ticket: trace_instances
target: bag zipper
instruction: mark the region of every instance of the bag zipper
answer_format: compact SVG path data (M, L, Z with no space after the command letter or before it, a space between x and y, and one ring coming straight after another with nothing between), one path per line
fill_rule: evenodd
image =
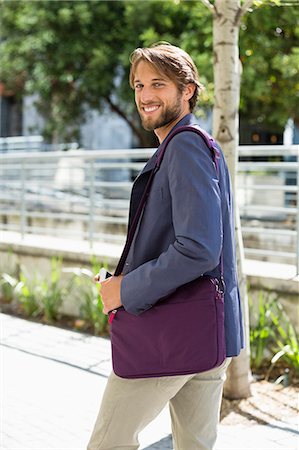
M114 319L117 312L117 309L112 310L109 314L108 322L110 326L111 324Z

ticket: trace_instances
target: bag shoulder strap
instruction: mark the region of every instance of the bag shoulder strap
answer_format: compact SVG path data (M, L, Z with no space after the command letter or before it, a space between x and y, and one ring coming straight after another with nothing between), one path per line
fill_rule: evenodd
M121 274L131 246L139 220L146 203L150 191L154 176L159 169L168 145L172 138L176 135L184 131L192 131L200 135L212 153L213 160L215 164L218 178L219 178L219 163L220 153L215 141L208 133L196 125L189 125L176 128L173 132L170 133L163 143L154 168L151 173L147 183L140 202L129 230L124 248L115 271L114 275L117 276ZM222 255L221 253L220 264L221 277L223 272L222 263Z
M167 137L163 143L163 146L157 159L156 165L157 169L159 168L163 158L168 145L172 138L176 135L184 131L189 131L194 132L200 136L204 141L207 146L210 150L212 154L213 160L215 164L218 177L219 177L219 166L220 152L213 137L209 135L206 131L201 128L196 124L192 125L182 126L176 129Z

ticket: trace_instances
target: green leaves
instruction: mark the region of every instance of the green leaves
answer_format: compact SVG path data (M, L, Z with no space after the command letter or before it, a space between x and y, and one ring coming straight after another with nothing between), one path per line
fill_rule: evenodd
M44 135L51 141L54 135L61 141L77 138L79 125L85 120L85 111L89 108L102 109L107 98L117 99L117 106L130 123L136 124L131 92L128 84L129 54L138 46L149 45L157 41L164 40L180 46L190 53L197 65L202 83L207 86L200 102L199 114L203 114L205 109L213 105L213 51L212 14L200 1L149 0L145 1L64 1L23 1L1 2L1 30L0 53L1 79L7 90L13 90L16 94L35 93L39 96L38 107L46 122ZM252 122L282 128L289 117L295 117L298 111L299 23L299 9L294 7L279 7L256 2L256 9L244 16L240 32L240 53L243 66L241 97L241 108L242 118Z
M268 378L275 364L281 359L285 361L299 376L299 339L295 329L281 304L275 296L261 292L259 295L259 300L258 311L254 311L253 304L250 300L250 314L251 320L250 335L251 357L251 364L254 369L259 369L265 362L269 360L269 356L272 354L270 367L265 377Z
M20 294L18 297L21 306L25 312L27 316L31 316L36 317L40 312L40 305L39 301L40 287L37 281L37 274L35 274L33 280L29 278L24 268L21 270L20 277L21 287Z
M67 304L75 309L73 315L77 315L80 309L80 319L75 320L75 325L80 324L79 328L82 330L87 330L95 334L108 335L109 333L107 316L102 312L103 308L99 291L98 286L94 281L94 276L99 270L99 263L94 256L91 260L92 269L81 267L62 267L62 258L51 258L51 270L44 273L37 270L32 273L24 267L20 268L19 276L13 276L7 273L2 273L0 277L0 299L2 304L14 303L14 307L18 304L18 312L28 317L38 318L43 322L54 324L60 323L62 317L63 305Z
M251 311L251 320L253 324L250 328L250 336L251 358L251 363L253 367L257 369L261 366L265 359L265 354L270 342L274 335L273 328L270 319L270 314L272 306L274 305L275 299L272 298L266 299L263 293L259 293L259 299L258 310L255 314L254 312L252 300L250 303Z
M85 106L92 100L93 105L100 106L102 98L113 91L113 81L116 75L118 54L122 47L122 34L123 24L119 22L124 8L123 2L114 2L98 1L94 2L44 1L29 2L15 1L1 4L3 10L0 51L1 78L6 87L21 93L35 93L39 95L38 108L46 121L44 133L51 141L54 133L59 142L78 138L78 124L84 120ZM118 30L114 28L117 23L121 24Z
M10 303L17 299L20 294L22 287L22 283L16 278L12 276L7 273L3 273L1 274L0 283L0 288L1 296L3 299L5 303Z
M269 128L283 129L289 117L295 118L298 113L299 96L298 91L298 71L299 65L298 56L299 10L295 7L279 7L267 5L263 5L251 13L244 16L245 30L241 28L240 35L240 52L243 68L241 94L241 112L250 122L263 124Z
M93 257L91 261L92 270L77 267L64 269L64 272L68 272L74 274L73 282L76 286L79 293L78 301L80 302L80 316L83 323L81 328L91 328L94 334L108 334L108 317L103 312L103 307L98 286L94 281L94 276L99 270L99 262Z

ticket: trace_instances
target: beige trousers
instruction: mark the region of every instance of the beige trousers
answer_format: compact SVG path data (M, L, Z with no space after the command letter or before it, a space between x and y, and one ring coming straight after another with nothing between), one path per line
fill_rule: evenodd
M112 373L109 378L103 397L101 406L87 450L135 450L139 448L138 435L162 410L169 403L171 418L173 441L175 450L212 450L216 440L225 372L232 358L227 358L222 365L209 371L191 375L187 375L142 379L123 379Z

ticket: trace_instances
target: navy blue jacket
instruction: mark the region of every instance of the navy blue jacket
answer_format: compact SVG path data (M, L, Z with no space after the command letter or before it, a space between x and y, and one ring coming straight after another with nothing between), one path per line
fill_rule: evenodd
M124 277L121 288L121 299L125 309L136 316L147 310L161 298L169 294L182 285L202 275L219 276L219 260L223 249L223 257L224 277L226 286L225 301L225 331L227 356L237 356L243 346L243 335L242 318L236 266L233 205L229 173L222 152L219 160L220 178L220 186L211 152L201 137L192 131L183 131L172 138L166 150L161 166L154 179L146 206L138 227L123 270ZM160 145L135 181L132 189L129 219L130 223L138 205L150 173L154 166L161 147ZM173 129L183 125L196 124L193 114L189 114L177 123Z

